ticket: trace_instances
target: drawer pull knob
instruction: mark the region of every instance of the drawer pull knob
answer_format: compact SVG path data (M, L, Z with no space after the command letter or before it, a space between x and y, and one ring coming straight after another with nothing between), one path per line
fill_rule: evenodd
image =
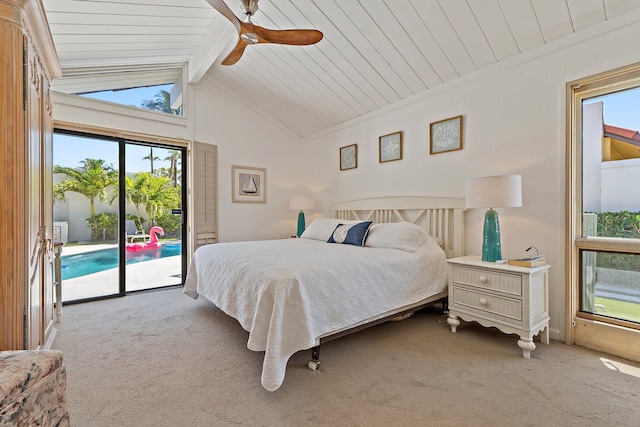
M481 304L486 306L488 302L489 301L485 298L481 298L480 301Z
M480 275L479 280L482 283L486 283L488 280L489 279L485 276L481 276Z

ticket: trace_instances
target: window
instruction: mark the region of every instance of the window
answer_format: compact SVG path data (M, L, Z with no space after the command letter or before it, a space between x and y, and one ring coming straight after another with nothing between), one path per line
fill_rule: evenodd
M77 95L85 97L143 109L175 115L182 116L182 107L181 100L172 100L172 91L175 85L171 84L103 91L83 93Z
M569 318L567 340L630 358L631 349L640 345L640 239L640 189L637 183L640 179L640 64L574 82L568 83L568 171L569 199L567 203L570 260L568 278L570 289L568 293ZM630 334L621 340L621 331ZM631 346L626 340L633 340Z

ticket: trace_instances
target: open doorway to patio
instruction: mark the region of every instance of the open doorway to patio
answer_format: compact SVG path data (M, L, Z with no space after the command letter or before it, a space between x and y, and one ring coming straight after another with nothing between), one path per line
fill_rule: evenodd
M64 303L77 302L123 295L129 292L183 284L186 269L185 226L185 191L184 186L186 147L167 145L56 129L53 137L54 179L54 239L63 243L61 260L62 272L62 299Z

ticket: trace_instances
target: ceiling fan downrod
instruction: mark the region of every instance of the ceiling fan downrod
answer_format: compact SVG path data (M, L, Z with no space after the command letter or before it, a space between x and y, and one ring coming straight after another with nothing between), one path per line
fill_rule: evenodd
M251 23L251 18L255 13L258 9L258 0L241 0L243 10L247 18L246 21L247 23ZM257 44L259 41L258 37L255 33L251 32L245 32L240 35L241 39L248 44Z
M246 16L249 21L252 15L253 16L258 9L258 0L241 0L242 7Z

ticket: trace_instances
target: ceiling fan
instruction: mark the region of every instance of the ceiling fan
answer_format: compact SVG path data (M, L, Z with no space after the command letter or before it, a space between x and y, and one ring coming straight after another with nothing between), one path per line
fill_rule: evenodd
M258 9L258 0L241 0L242 7L246 16L246 21L241 21L229 8L223 0L207 0L216 10L224 16L236 27L239 36L237 44L222 62L222 65L233 65L240 59L247 45L251 45L259 43L270 43L292 45L310 45L319 42L323 37L322 31L314 30L299 29L281 30L274 30L261 27L252 23L251 18Z

